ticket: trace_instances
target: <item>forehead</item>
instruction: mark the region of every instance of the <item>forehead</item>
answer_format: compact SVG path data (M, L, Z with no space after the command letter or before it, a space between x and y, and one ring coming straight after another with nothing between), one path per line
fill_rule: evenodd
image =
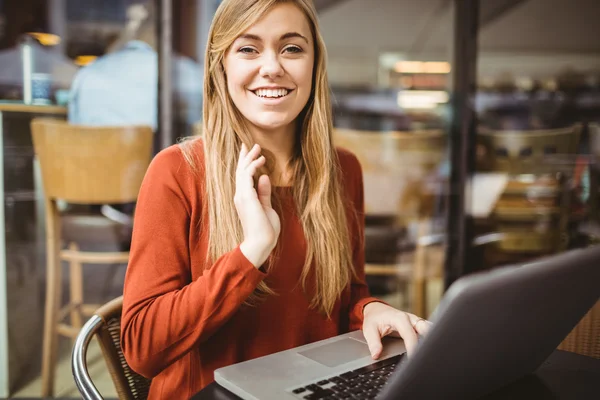
M292 32L299 33L312 42L312 35L309 20L301 9L293 3L287 2L277 4L274 6L253 25L241 34L249 34L258 36L264 39L274 38L278 38L287 33Z

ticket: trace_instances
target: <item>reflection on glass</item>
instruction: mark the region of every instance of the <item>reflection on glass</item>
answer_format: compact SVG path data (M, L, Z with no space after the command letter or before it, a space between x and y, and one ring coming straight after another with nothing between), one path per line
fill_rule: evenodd
M475 219L477 234L495 232L504 235L497 242L485 246L483 268L537 258L596 242L598 238L597 230L589 228L598 222L593 210L597 197L594 154L592 137L593 125L600 117L600 72L596 61L600 55L600 48L588 46L586 29L597 29L595 21L587 15L593 8L591 2L579 1L578 8L563 0L539 1L532 0L506 13L500 14L492 25L482 27L479 55L479 85L475 105L478 114L477 149L477 167L480 174L504 174L507 178L488 216ZM537 11L553 9L538 27L535 35L530 33L527 23ZM567 23L566 13L570 15L575 24Z
M366 274L371 291L397 307L425 316L432 311L441 295L444 259L444 200L448 170L447 159L447 137L450 73L449 53L450 37L445 34L451 24L451 8L428 5L423 8L409 2L383 2L376 7L370 7L364 2L345 2L337 7L325 8L321 13L321 22L329 55L329 76L333 91L334 140L337 145L349 149L358 157L363 169L366 217L365 238ZM423 29L418 19L427 20L431 12L437 16L426 28L432 35L427 39L416 38L415 32Z

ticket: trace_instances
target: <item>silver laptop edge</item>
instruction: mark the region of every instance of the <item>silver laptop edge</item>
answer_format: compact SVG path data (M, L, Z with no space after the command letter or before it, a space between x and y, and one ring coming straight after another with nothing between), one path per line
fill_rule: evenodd
M478 397L535 370L549 355L600 297L600 246L571 251L530 263L499 268L463 277L450 287L431 318L435 325L430 333L421 340L417 351L410 359L401 363L377 399L422 398L466 399ZM375 363L370 357L362 332L356 331L325 340L215 370L215 381L243 399L271 400L304 398L308 392L295 395L292 390ZM403 341L396 339L385 339L383 360L405 352Z

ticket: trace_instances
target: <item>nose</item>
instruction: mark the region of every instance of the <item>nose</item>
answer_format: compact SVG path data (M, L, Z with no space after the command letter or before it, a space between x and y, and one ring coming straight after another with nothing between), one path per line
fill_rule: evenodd
M274 78L283 76L284 71L279 59L278 58L277 54L272 53L264 54L263 62L260 69L260 75L263 77Z

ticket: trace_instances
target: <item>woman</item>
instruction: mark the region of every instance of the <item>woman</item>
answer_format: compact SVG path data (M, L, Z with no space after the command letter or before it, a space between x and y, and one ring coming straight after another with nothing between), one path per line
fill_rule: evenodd
M213 371L221 367L362 328L374 359L380 355L382 336L396 333L403 337L410 352L415 348L418 333L425 334L429 323L415 316L398 311L369 296L365 281L363 253L363 196L362 173L357 159L349 152L335 149L332 144L332 124L323 41L318 31L316 14L311 0L225 0L216 12L209 37L205 65L203 137L164 150L153 160L143 183L138 200L130 261L125 282L122 327L122 346L129 365L140 374L153 378L150 398L187 398L213 381Z

